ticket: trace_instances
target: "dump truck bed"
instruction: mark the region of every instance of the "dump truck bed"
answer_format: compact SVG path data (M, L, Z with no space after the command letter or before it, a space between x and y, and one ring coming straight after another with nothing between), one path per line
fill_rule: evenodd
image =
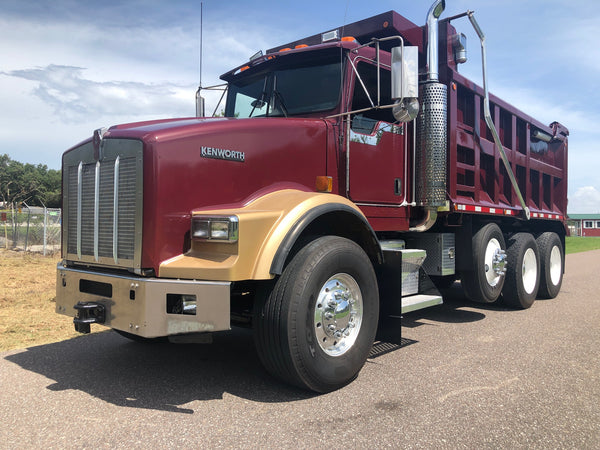
M492 136L483 116L483 89L454 71L450 71L451 75L449 94L449 153L448 196L455 205L464 205L468 211L475 207L484 208L501 208L504 214L518 214L522 209ZM565 219L567 211L567 143L568 129L556 122L547 127L497 97L490 96L490 108L493 120L524 199L534 218Z

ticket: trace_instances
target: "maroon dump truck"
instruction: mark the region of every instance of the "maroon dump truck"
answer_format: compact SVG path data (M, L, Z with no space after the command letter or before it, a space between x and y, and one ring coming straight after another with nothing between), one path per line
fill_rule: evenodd
M268 372L287 382L319 393L334 390L352 381L363 367L375 340L399 335L401 315L442 302L444 289L459 280L468 299L485 304L500 301L515 308L529 308L537 297L556 298L563 280L567 201L567 129L557 121L546 126L486 91L484 35L471 12L442 20L443 0L432 4L425 26L418 26L392 11L259 53L223 76L222 95L224 116L163 120L114 126L69 149L63 156L63 198L62 259L57 272L56 312L72 317L78 332L90 332L90 324L102 324L133 340L203 341L212 333L238 326L253 327L257 353ZM471 22L481 40L484 88L460 75L457 67L466 61L466 39L452 24Z

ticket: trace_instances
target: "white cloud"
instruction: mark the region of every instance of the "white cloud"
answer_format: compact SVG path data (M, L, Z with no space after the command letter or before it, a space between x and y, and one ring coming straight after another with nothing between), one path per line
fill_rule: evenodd
M45 104L51 107L55 116L65 123L75 123L87 121L89 117L114 117L115 120L122 116L130 116L134 114L147 115L184 116L193 113L193 108L176 95L185 87L167 83L158 84L124 81L98 82L85 77L85 69L71 66L50 65L42 68L18 70L0 73L2 75L33 81L31 93ZM190 85L184 88L193 89Z
M180 85L188 83L193 84L197 83L199 43L194 31L176 26L152 27L148 28L136 23L118 28L105 23L94 23L86 20L78 21L58 20L46 23L27 18L0 18L0 53L2 57L0 69L5 72L52 66L64 66L86 68L86 77L98 81L133 81L145 83L172 83Z
M55 168L60 164L60 154L67 148L90 135L94 129L119 123L161 118L194 116L195 112L195 93L199 78L199 23L192 17L183 17L176 22L166 20L162 23L138 21L127 24L103 20L77 20L69 15L56 14L51 20L44 20L32 14L12 17L0 17L0 52L3 56L0 66L0 103L4 105L0 114L3 125L0 129L0 154L7 153L13 158L24 162L43 163ZM272 31L258 22L241 24L233 15L226 22L214 21L205 24L203 82L205 86L220 83L219 75L244 62L258 49L274 45ZM212 114L220 94L207 92L207 112Z
M595 214L600 213L600 192L595 186L586 186L577 189L573 196L569 197L568 211L572 214Z

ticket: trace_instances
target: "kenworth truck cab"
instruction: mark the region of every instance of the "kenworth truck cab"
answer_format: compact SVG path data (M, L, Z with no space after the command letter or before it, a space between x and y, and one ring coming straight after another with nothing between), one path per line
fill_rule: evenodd
M63 195L62 262L58 265L56 312L72 317L77 331L88 333L92 324L102 324L133 340L204 340L210 333L227 330L236 325L253 327L257 353L268 372L294 385L319 392L332 391L354 380L364 364L376 338L399 328L401 315L443 302L442 290L459 279L468 299L484 303L502 301L516 308L529 308L537 297L556 297L562 284L567 193L567 129L558 122L546 126L487 92L484 37L472 12L440 20L445 1L435 0L422 28L392 11L262 52L222 76L223 89L222 117L204 117L202 90L198 94L199 117L126 124L96 131L91 138L66 151L63 157ZM466 61L466 38L451 25L462 17L471 22L482 42L483 88L458 73L458 65Z

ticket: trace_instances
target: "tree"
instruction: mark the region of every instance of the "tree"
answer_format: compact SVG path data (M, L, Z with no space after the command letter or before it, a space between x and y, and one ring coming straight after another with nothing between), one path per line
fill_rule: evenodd
M20 162L12 160L7 154L0 155L0 199L5 205L16 204L24 202L31 206L45 206L54 208L60 207L61 189L61 172L57 170L48 169L46 165L42 165L24 164Z

